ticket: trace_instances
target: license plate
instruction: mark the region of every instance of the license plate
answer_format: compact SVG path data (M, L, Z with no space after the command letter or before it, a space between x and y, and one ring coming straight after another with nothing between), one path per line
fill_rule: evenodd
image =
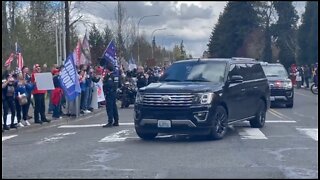
M270 101L275 101L275 97L270 97Z
M169 120L158 120L158 127L161 128L171 128L171 121Z

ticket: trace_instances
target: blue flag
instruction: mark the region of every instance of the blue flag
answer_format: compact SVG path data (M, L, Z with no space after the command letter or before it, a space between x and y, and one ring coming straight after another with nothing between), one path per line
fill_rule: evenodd
M81 91L77 70L74 63L73 54L71 53L65 61L64 63L64 67L61 72L59 76L59 80L62 88L63 89L67 99L70 101L73 101L78 96Z
M114 68L114 74L117 76L119 76L119 68L116 56L116 48L114 40L111 40L106 49L104 53L104 55L103 55L106 60L106 64L110 63L109 62L113 64Z

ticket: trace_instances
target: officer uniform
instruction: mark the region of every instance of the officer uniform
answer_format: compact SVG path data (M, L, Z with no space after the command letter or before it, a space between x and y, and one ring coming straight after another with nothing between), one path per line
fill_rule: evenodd
M119 82L119 78L114 75L113 70L113 66L112 68L111 66L107 68L110 70L105 76L103 80L103 89L106 99L106 107L108 118L108 124L107 124L102 127L111 127L112 125L115 126L119 126L118 122L119 120L118 112L116 102L116 93L118 86Z

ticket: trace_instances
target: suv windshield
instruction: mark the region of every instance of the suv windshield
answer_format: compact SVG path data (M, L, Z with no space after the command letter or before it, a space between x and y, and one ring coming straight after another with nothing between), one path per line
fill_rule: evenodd
M226 65L226 62L216 61L203 61L197 62L193 61L193 62L188 61L188 62L175 63L171 65L160 79L160 81L171 81L180 82L184 81L199 82L207 82L220 83L224 81L224 77Z
M266 76L269 77L288 77L288 76L287 72L283 66L279 65L262 65L262 67L264 71Z

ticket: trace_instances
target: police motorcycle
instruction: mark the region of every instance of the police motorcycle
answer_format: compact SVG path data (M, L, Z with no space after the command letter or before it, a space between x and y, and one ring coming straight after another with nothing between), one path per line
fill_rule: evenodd
M128 107L132 104L134 104L136 95L137 94L137 90L136 86L132 83L131 83L127 80L123 83L122 87L117 90L117 98L120 102L121 100L121 108L126 108Z

